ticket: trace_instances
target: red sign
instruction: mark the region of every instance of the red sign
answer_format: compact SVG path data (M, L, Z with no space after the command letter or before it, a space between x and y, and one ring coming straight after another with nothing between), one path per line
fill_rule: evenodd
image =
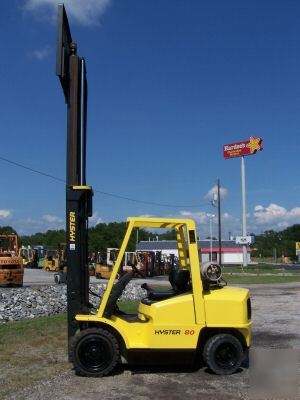
M263 139L259 137L250 137L249 141L239 142L235 143L226 145L223 146L223 152L224 158L229 158L245 156L254 154L258 151L264 150L263 149L262 143Z

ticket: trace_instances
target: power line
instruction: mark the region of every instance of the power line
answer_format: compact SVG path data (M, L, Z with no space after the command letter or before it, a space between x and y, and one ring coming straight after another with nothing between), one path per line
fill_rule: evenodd
M41 175L52 179L61 182L66 183L66 181L62 179L49 174L32 168L16 162L5 158L0 156L0 158L1 160L11 164L27 170Z
M143 204L153 205L156 206L172 208L197 208L203 206L208 206L209 202L204 203L195 205L180 205L168 204L150 201L136 199L108 192L102 191L97 189L93 189L95 192L103 195L112 197L133 202ZM29 167L25 165L8 159L0 156L0 160L29 171L54 180L60 182L67 184L65 180L55 176L33 168Z

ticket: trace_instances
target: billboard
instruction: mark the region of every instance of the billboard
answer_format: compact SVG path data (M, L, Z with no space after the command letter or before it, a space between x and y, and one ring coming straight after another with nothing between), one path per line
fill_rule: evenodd
M230 144L224 145L223 146L223 152L224 158L231 158L244 156L251 155L255 154L258 151L262 151L263 149L262 143L263 139L259 137L250 137L248 141L238 142Z

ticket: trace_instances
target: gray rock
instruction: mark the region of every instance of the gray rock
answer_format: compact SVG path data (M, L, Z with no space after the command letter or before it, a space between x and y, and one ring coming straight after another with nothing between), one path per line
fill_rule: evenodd
M52 315L66 312L67 304L66 285L54 285L26 288L0 288L0 323L3 323L25 319L30 319L38 317ZM140 286L133 281L131 281L125 289L120 299L121 300L138 300L145 297L146 292ZM90 288L93 292L102 297L107 284L99 283L90 284ZM90 302L96 307L98 307L100 300L97 296L90 294Z

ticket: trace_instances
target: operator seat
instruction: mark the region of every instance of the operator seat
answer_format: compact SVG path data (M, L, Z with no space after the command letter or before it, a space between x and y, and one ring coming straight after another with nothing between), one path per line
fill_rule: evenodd
M173 269L169 275L169 281L172 287L171 289L162 291L158 291L149 287L147 283L142 284L141 287L147 291L147 297L140 301L144 304L149 305L155 302L167 299L176 295L187 292L190 288L189 280L190 278L190 271L185 269L177 270Z

